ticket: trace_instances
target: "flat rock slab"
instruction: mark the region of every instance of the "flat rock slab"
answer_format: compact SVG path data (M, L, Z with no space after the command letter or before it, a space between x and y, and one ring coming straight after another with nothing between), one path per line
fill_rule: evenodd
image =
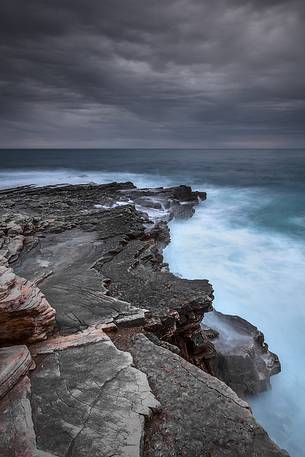
M33 421L36 434L37 448L41 451L61 457L107 457L114 456L135 457L141 455L143 443L145 417L149 417L154 409L158 408L159 404L152 394L145 374L133 367L131 355L116 348L108 337L103 337L99 342L66 348L53 346L53 352L39 355L35 359L37 367L31 374L32 392L31 400ZM40 352L44 351L40 345Z
M39 287L46 296L56 310L56 323L61 333L65 334L81 330L93 324L109 323L125 316L131 317L139 311L128 303L105 295L103 285L103 276L93 268L94 263L103 255L108 248L103 240L99 239L100 234L84 231L77 228L60 233L46 234L32 250L30 255L23 253L15 267L16 271L33 281L39 281Z
M31 406L29 398L30 394L30 382L28 377L24 376L0 401L0 453L1 457L36 457L36 447L35 432L33 426L31 411Z
M266 433L255 421L246 402L242 401L231 389L222 382L199 369L168 350L154 344L143 335L137 335L130 347L136 366L146 374L152 389L162 406L162 411L158 418L148 425L146 440L146 457L283 457L289 455L284 451L280 450L270 439Z

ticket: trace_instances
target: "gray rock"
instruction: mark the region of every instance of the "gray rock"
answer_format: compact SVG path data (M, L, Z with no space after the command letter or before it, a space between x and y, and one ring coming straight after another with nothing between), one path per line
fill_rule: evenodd
M129 347L137 367L146 374L154 393L162 405L162 412L148 424L146 434L146 457L204 457L283 457L289 455L284 451L280 450L270 439L264 430L256 422L252 415L247 403L243 401L225 384L216 378L206 373L164 348L156 346L143 335L139 335L134 338Z
M107 457L111 455L134 457L142 455L142 450L144 431L144 421L160 406L151 392L145 375L132 366L132 358L130 354L118 350L108 338L93 344L82 345L75 347L57 349L46 355L36 356L37 369L31 374L33 418L38 449L62 457L69 456L73 457L88 456Z
M84 329L93 324L114 322L121 326L132 325L145 325L151 331L155 331L158 337L179 347L183 356L206 369L211 370L211 359L216 355L212 345L199 334L199 324L205 312L212 309L213 288L206 280L192 281L180 278L168 272L161 253L162 247L169 242L168 228L163 221L150 225L147 216L137 211L131 201L141 201L155 209L156 201L164 208L165 220L172 217L190 216L198 202L206 197L204 193L194 192L186 186L163 189L137 189L131 183L115 184L100 186L89 185L22 189L9 196L14 202L14 208L24 214L10 215L10 220L33 220L42 230L36 234L40 242L31 246L30 255L24 250L15 264L15 271L36 282L56 310L56 320L59 331L64 334ZM190 322L197 325L196 339L189 327ZM151 322L146 318L144 310L148 310L152 318ZM5 194L0 194L0 214L1 202ZM195 348L194 358L189 348ZM96 211L95 206L102 207Z
M174 217L190 217L199 201L207 198L204 193L194 192L186 186L163 189L138 189L131 183L112 183L107 185L53 186L42 188L26 187L0 192L0 227L2 256L0 264L9 261L17 273L32 281L32 288L39 286L57 312L56 333L46 341L37 343L30 347L38 367L31 373L32 389L31 402L28 401L29 385L23 378L1 399L0 416L4 419L8 437L4 444L5 457L17 457L23 438L13 439L17 424L22 421L21 433L26 437L24 448L31 457L127 456L164 457L169 456L192 457L285 456L255 421L247 405L225 384L202 370L216 374L219 367L219 357L210 339L216 332L203 332L200 326L204 314L212 310L213 289L206 279L191 281L174 276L163 261L162 250L169 241L167 221ZM109 324L115 324L117 332L116 342L133 353L136 369L129 353L118 350L103 332L110 329ZM132 344L132 336L143 331L149 331L152 342L140 335ZM146 374L152 390L161 403L161 412L151 416L160 407L148 385ZM146 449L142 449L145 418L146 422ZM7 415L8 400L13 404L13 415ZM16 402L7 399L14 390Z
M30 399L30 382L28 377L24 376L19 381L0 401L0 453L1 457L35 457L36 445L35 433L32 420Z
M218 363L215 373L218 378L222 380L240 395L251 394L261 392L271 387L270 382L270 377L275 374L279 373L281 369L279 359L274 353L270 352L268 346L264 340L264 335L254 326L240 317L236 316L225 315L216 311L214 311L205 317L204 324L216 330L216 334L210 336L218 355Z

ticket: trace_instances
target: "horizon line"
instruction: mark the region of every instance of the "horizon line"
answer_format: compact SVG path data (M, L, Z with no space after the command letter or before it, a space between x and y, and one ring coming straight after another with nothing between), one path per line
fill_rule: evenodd
M305 150L305 145L301 147L163 147L124 147L0 147L0 151L11 150L189 150L252 150Z

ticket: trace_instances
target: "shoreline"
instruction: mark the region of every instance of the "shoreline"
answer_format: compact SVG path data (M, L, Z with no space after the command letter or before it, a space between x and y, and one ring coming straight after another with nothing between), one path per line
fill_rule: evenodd
M16 263L15 272L38 284L51 306L56 309L55 337L67 338L73 334L80 334L80 348L76 350L71 346L58 346L50 350L50 357L61 358L61 352L79 357L85 365L84 354L74 354L89 348L93 344L101 346L111 338L119 348L131 353L137 370L148 379L152 392L148 402L150 406L145 412L146 428L134 443L141 455L144 435L151 437L145 443L145 456L158 456L158 446L164 450L164 431L170 429L170 437L177 449L188 435L188 457L212 450L219 456L224 444L230 455L241 455L250 447L263 456L284 455L256 423L247 406L230 388L213 376L219 368L219 354L209 337L210 329L202 329L200 324L204 313L211 309L213 290L207 280L188 280L173 276L163 262L162 249L170 241L167 223L172 217L191 218L199 199L205 199L204 193L193 192L187 186L141 190L134 187L132 183L118 184L88 185L49 186L42 188L23 188L0 193L0 209L3 216L3 201L13 214L27 213L21 221L13 217L4 222L11 232L7 237L14 240L12 256L7 259ZM189 417L183 431L177 418L170 421L164 417L164 404L170 405L171 411L175 411L173 384L188 384L187 394L182 405L184 414L188 411ZM44 376L44 369L39 363L40 352L35 352L37 369L31 373L32 387L31 405L37 403L36 391L41 389L40 378ZM210 401L218 403L213 417L204 417L196 411L189 411L193 395L198 399L200 410L205 411ZM231 438L235 433L229 420L223 423L222 412L227 409L239 423L244 442ZM264 355L270 354L262 336L256 332L251 341L254 353L261 350ZM40 421L49 421L38 413L33 411L34 425L32 430L42 433ZM223 430L221 441L208 431L212 420L219 433ZM190 434L201 424L202 438L198 445L199 435L191 439ZM44 434L47 443L46 452L59 452ZM199 397L203 383L207 388L207 401ZM102 340L97 341L93 328L102 330ZM210 393L210 389L221 394L221 401ZM131 363L121 370L133 371ZM159 216L165 209L167 213L166 220ZM92 328L89 338L82 334ZM73 439L73 444L81 431L81 426ZM100 429L106 422L99 418ZM21 232L9 224L22 227ZM164 373L160 366L160 358L164 364ZM159 217L151 223L152 214ZM41 342L40 351L48 344ZM67 379L71 381L72 373L67 373ZM153 355L148 361L145 353ZM139 211L149 212L150 217ZM126 379L120 387L126 387ZM181 395L185 390L180 386ZM116 325L109 329L108 324ZM102 439L101 433L96 439Z

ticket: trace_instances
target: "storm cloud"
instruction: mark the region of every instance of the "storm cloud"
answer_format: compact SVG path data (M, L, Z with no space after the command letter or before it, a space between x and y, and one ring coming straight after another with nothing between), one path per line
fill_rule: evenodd
M11 0L0 4L0 147L302 147L305 143L305 106L304 1L232 0L88 0Z

